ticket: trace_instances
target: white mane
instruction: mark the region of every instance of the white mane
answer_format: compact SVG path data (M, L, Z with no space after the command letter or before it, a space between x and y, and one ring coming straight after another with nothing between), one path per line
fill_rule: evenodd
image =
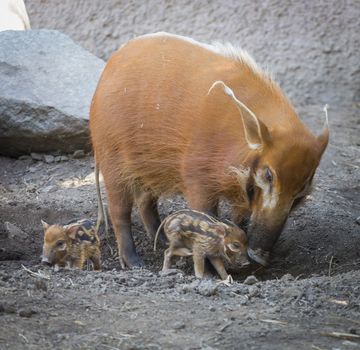
M247 51L237 46L235 46L230 43L225 43L215 42L211 44L202 43L191 38L179 35L162 32L158 32L137 37L135 40L140 39L150 38L157 37L170 37L175 38L186 41L194 45L198 46L222 56L232 59L241 63L247 66L253 73L266 80L271 82L271 75L260 67L250 55Z

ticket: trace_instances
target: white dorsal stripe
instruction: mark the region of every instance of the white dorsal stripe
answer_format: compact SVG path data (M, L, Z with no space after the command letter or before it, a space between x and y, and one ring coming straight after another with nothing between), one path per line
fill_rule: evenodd
M262 69L255 61L248 52L240 47L232 45L231 43L225 43L215 42L211 44L203 43L191 38L179 35L169 33L165 32L157 32L143 35L135 38L133 40L161 37L168 38L174 38L188 42L192 44L203 48L219 55L232 59L241 63L245 65L253 72L257 75L263 78L271 84L272 84L271 78L269 74Z

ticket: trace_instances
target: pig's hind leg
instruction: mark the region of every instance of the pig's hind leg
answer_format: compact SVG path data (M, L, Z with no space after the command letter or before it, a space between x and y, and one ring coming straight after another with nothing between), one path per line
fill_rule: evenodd
M158 198L157 198L148 192L142 192L136 196L136 201L142 221L147 232L150 238L154 238L158 228L161 222L160 219L157 207L157 202ZM166 241L163 231L161 230L159 238L162 243Z
M193 254L191 250L185 247L175 248L177 247L171 246L169 248L165 250L164 255L164 259L163 270L167 270L171 268L171 260L173 256L190 256Z
M120 187L117 183L110 183L105 181L108 196L110 217L112 222L117 242L120 262L122 268L129 267L139 267L143 266L143 261L137 254L131 230L131 214L133 203L133 195L123 186ZM104 171L104 179L107 174Z

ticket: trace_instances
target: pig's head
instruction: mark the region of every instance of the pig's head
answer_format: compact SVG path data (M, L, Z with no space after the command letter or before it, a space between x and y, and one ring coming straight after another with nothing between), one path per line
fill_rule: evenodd
M50 225L42 220L42 224L44 231L44 237L42 259L42 263L49 265L64 265L66 258L74 239L74 230L70 231L64 227L59 225Z
M245 198L248 214L248 227L247 231L248 243L248 253L251 258L262 265L268 265L271 251L280 234L290 212L299 201L309 193L314 175L329 139L329 132L326 107L325 109L326 121L324 129L319 136L315 136L296 118L291 118L292 122L275 124L272 128L268 128L249 108L236 98L232 90L223 83L219 82L224 88L225 93L230 96L238 108L243 122L244 134L248 149L248 169L237 172L240 177L239 181L242 185L242 198ZM244 212L244 208L239 208L239 213L236 213L236 205L234 218L241 216ZM289 113L295 113L292 108L288 108Z
M226 224L220 225L217 230L223 237L224 247L224 251L225 255L229 260L233 264L238 264L243 267L249 265L249 261L247 257L247 238L245 232L236 225L230 221L226 221Z

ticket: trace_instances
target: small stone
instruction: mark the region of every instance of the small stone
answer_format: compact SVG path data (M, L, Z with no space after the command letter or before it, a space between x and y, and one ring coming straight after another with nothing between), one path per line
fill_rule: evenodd
M295 280L294 279L294 277L290 274L288 273L286 274L281 277L281 281L287 282Z
M85 154L84 150L76 150L75 152L74 150L73 156L76 160L77 159L85 157Z
M38 161L42 161L43 159L43 155L38 153L31 153L30 155L32 159Z
M64 155L63 155L61 156L60 157L60 161L63 162L70 160L68 159L70 158Z
M216 311L216 308L214 306L210 306L209 309L209 311L214 312Z
M253 275L251 275L247 277L243 283L248 285L252 285L258 282L258 279Z
M357 216L356 222L359 226L360 224L360 215L358 218Z
M37 312L31 309L23 309L19 311L19 316L22 317L29 318Z
M185 323L181 322L178 322L174 324L173 328L176 330L184 329L185 327Z
M202 280L199 285L197 289L198 293L204 296L212 296L216 294L217 292L218 287L216 283L214 281L208 280Z
M53 163L55 161L55 157L52 155L45 155L44 158L45 163Z
M55 162L60 162L61 160L61 156L55 156L54 159Z
M249 294L248 292L249 297L256 297L260 295L260 291L256 286L252 286L250 287L249 288Z

